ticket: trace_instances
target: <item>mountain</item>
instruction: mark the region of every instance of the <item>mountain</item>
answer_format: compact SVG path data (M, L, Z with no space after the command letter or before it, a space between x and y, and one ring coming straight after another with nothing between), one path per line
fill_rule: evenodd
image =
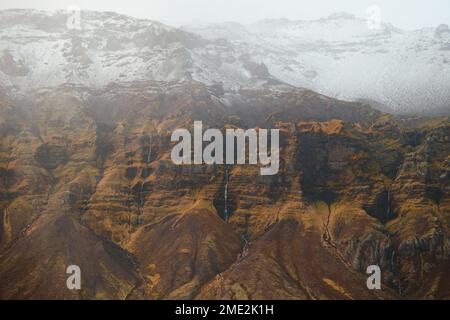
M1 103L0 140L1 199L0 204L0 298L201 299L353 299L450 298L449 274L450 130L448 118L424 118L394 117L357 102L342 102L305 89L287 88L245 89L234 96L198 82L141 81L110 85L100 89L74 85L34 91L27 100L15 100L6 89ZM258 167L248 165L240 166L174 165L170 159L172 131L176 128L192 128L194 120L202 120L205 127L280 128L280 173L274 176L260 176ZM76 263L82 269L82 290L74 293L65 288L65 266ZM366 286L366 267L374 263L382 269L382 290L369 291Z
M348 14L335 14L323 19L309 21L265 20L249 25L230 23L185 26L180 28L170 27L154 21L137 19L114 13L81 11L80 29L68 28L69 13L62 11L51 13L32 10L0 10L0 83L18 95L41 88L54 87L67 83L100 88L112 83L148 80L167 81L199 81L209 86L214 85L234 94L242 88L258 89L273 86L291 86L307 88L332 97L348 100L374 101L376 105L386 106L390 112L403 113L448 114L450 97L450 32L445 24L433 29L404 31L387 24L381 24L379 29L369 29L366 21Z
M351 100L360 99L376 101L389 107L389 111L397 113L419 112L423 111L448 114L449 109L450 65L450 35L447 25L441 25L437 28L412 31L401 30L389 24L381 23L378 29L369 28L365 20L343 13L312 21L293 21L285 19L265 20L246 26L230 23L208 25L188 26L182 28L211 40L226 39L242 52L246 52L254 62L264 64L271 75L284 82L299 87L305 87L327 95L342 99Z
M31 10L0 10L0 25L2 29L0 33L0 82L5 86L21 92L47 87L53 87L66 83L70 83L99 88L113 82L128 82L138 80L161 80L166 81L195 80L210 84L221 82L227 88L237 88L241 86L261 86L268 82L278 82L261 66L246 58L238 58L233 55L233 47L206 40L197 35L164 25L155 21L141 20L113 13L105 13L81 11L81 29L72 29L67 27L67 22L70 16L67 12L50 13Z
M81 11L80 29L68 23L71 17L67 12L50 13L33 10L0 10L0 299L450 299L450 145L448 47L450 33L447 26L408 32L383 23L379 29L368 29L365 21L344 13L313 21L265 20L248 26L232 23L174 28L155 21L137 19L110 12ZM279 173L262 177L256 165L175 165L171 159L173 130L180 128L193 129L194 121L202 121L205 128L275 128L280 130ZM81 268L81 291L72 291L66 288L66 268L73 263ZM368 290L366 267L378 264L382 277L382 290ZM392 115L390 111L404 112L443 113L447 116Z

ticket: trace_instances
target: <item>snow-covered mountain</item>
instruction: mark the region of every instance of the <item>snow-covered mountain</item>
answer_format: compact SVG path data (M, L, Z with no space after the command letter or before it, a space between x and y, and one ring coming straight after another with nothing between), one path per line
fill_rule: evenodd
M311 89L330 96L351 100L362 99L376 102L398 112L425 110L449 112L450 108L450 31L446 25L410 32L400 30L388 24L382 24L379 29L369 29L366 21L347 14L336 14L327 18L311 21L265 20L246 26L236 23L185 26L181 28L170 27L155 21L137 19L113 13L81 11L80 29L68 27L69 13L62 11L53 13L31 10L0 10L0 84L17 93L69 83L80 84L92 87L102 87L111 82L125 82L148 79L169 81L194 80L210 85L221 85L225 91L237 91L243 87L259 88L284 84Z
M236 51L247 52L255 63L262 63L267 67L270 74L282 81L295 86L306 87L324 94L343 99L359 99L376 101L397 112L428 110L450 111L450 31L447 25L441 25L436 29L431 28L408 32L399 29L389 24L382 24L376 29L368 27L367 21L348 14L335 14L326 18L312 21L266 20L247 26L231 23L201 26L187 26L183 28L211 40L224 38L233 43Z
M93 87L103 86L111 82L127 82L137 80L161 80L165 81L196 80L209 84L222 83L229 89L243 86L250 87L263 85L269 81L276 82L262 66L254 64L250 58L236 56L233 45L227 42L206 40L197 35L153 21L136 19L118 14L85 11L81 12L80 30L67 28L67 21L71 16L66 12L49 13L31 10L0 10L0 82L7 87L12 87L21 91L68 83L81 84Z

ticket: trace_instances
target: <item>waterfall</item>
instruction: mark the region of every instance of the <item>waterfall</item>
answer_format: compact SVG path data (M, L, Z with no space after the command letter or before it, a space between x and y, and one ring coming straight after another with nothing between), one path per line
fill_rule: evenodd
M228 166L226 166L225 177L224 198L224 217L225 221L228 221L228 202L227 204L228 196L228 190L229 174L229 170Z
M147 156L146 163L144 169L144 175L146 179L148 172L148 166L150 162L151 158L151 147L152 139L152 135L149 135L149 144Z
M151 149L152 137L153 136L149 135L149 148L147 158L147 164L151 163L150 162L151 156Z
M139 193L138 206L138 210L137 225L141 224L141 209L144 203L142 195L143 193L144 185L144 181L140 186ZM144 179L146 179L148 175L148 165L150 164L151 156L151 150L152 136L151 134L147 137L149 137L149 143L147 156L144 168Z
M244 245L242 249L239 257L239 261L240 261L245 258L248 252L248 249L250 244L245 233L242 233L241 235L241 239L244 241Z
M137 221L137 225L140 225L141 223L141 209L143 205L143 200L142 195L143 191L144 183L141 183L139 191L138 206L138 212Z
M386 217L389 218L390 216L390 192L391 191L387 190L387 208Z

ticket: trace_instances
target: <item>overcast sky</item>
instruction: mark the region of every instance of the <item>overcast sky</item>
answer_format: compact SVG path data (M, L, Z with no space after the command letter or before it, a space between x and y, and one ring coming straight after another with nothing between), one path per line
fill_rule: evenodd
M193 22L212 22L235 21L243 23L251 23L258 20L268 18L309 19L315 19L327 16L331 13L345 11L365 18L367 8L372 5L378 5L381 10L382 20L404 29L416 29L424 27L435 27L441 23L450 24L450 0L313 0L37 0L1 0L0 9L15 8L32 8L46 10L64 9L74 5L83 9L105 11L113 11L137 17L157 20L168 24L177 25Z

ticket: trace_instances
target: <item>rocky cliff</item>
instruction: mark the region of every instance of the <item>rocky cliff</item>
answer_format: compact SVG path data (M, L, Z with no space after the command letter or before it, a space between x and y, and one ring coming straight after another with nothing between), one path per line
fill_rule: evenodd
M26 99L13 99L6 89L0 90L0 211L0 298L70 298L155 299L171 298L222 299L351 299L449 298L450 216L450 124L448 118L400 118L376 111L366 105L335 100L304 89L281 87L240 91L238 95L194 82L160 82L144 81L95 89L69 85L36 91ZM247 165L174 165L170 159L172 131L177 128L192 128L193 120L202 120L205 127L280 128L280 172L273 176L260 176L258 167ZM78 264L82 271L82 291L70 291L65 286L66 266ZM382 270L383 290L371 291L366 288L366 267L378 264Z

